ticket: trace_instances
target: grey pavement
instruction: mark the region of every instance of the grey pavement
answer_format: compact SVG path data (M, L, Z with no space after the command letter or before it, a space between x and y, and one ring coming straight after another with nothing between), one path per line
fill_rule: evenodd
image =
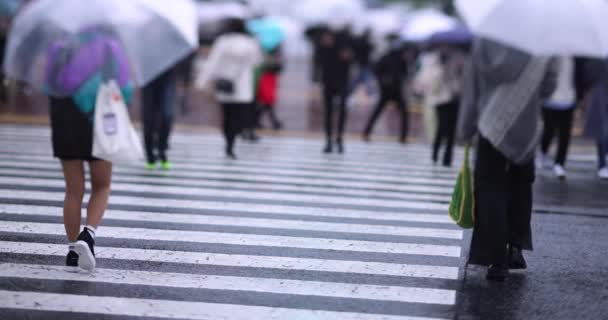
M574 148L569 179L560 183L545 171L538 172L534 220L535 251L527 255L530 269L516 274L503 284L489 284L484 280L485 270L465 265L470 232L463 232L449 221L446 211L457 170L432 166L427 146L379 142L369 144L348 140L345 155L321 155L322 140L293 137L266 137L258 144L238 143L238 162L223 159L221 137L210 133L180 132L173 136L171 156L176 168L170 172L146 171L140 166L116 166L110 207L98 232L98 269L92 274L66 272L62 267L67 251L61 217L63 184L58 162L52 158L47 127L0 125L0 319L340 319L374 320L473 319L605 319L608 294L606 183L595 179L593 158L586 148Z

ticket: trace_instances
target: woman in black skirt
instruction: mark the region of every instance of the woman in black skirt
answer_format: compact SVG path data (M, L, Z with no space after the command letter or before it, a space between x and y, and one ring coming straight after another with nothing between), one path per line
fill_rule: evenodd
M69 244L69 252L66 259L66 266L76 271L78 267L87 270L93 270L95 266L94 247L95 231L101 220L108 203L112 170L112 163L92 157L93 128L93 112L83 112L72 98L58 98L50 97L50 115L54 156L61 160L66 187L64 203L64 223ZM90 173L91 187L90 197L87 208L86 225L80 233L81 219L81 209L85 192L85 162L88 163Z

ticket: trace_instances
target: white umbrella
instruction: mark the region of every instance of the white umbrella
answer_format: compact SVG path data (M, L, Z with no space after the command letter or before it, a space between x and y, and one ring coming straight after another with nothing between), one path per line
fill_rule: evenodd
M355 22L365 14L365 6L361 0L299 0L297 4L292 9L292 15L298 20L309 26L320 24L328 24L335 27L341 27Z
M212 23L225 18L238 18L245 19L251 16L251 10L246 6L240 3L236 2L198 2L198 16L201 23Z
M169 6L165 0L39 0L31 2L16 18L10 32L4 63L5 73L10 77L25 81L36 88L45 89L45 68L50 48L60 42L78 44L78 37L83 31L92 27L102 27L113 35L120 42L126 53L133 78L138 86L144 85L191 53L198 45L196 8L194 2L187 0L172 0Z
M458 25L458 21L435 9L426 9L413 14L406 24L406 26L402 31L402 39L406 41L421 42L428 40L433 34L450 30L454 28Z
M368 11L365 16L363 24L363 27L371 29L375 35L380 36L387 35L393 33L397 33L401 30L403 23L405 20L405 13L400 10L387 8L382 9L373 9Z
M576 55L605 57L608 53L608 1L602 0L456 0L457 8L473 32L479 36L485 37L518 48L535 55Z

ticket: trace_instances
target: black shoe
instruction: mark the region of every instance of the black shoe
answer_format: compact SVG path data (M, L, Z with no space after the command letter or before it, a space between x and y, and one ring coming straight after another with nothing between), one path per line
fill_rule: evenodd
M527 265L523 255L522 251L519 247L515 246L509 246L509 254L508 258L509 264L509 269L518 270L522 270L527 269Z
M94 270L96 263L94 249L95 241L89 232L88 228L84 228L84 229L80 234L76 243L74 249L78 256L78 266L83 269L89 271Z
M344 152L344 146L342 140L338 140L336 144L337 144L338 153L341 154L345 153Z
M78 270L78 261L79 257L77 253L74 251L70 250L67 255L66 258L66 270L70 272L77 272Z
M329 142L325 145L327 146L323 149L323 153L328 154L333 152L333 147L331 143L332 142Z
M273 123L273 129L277 131L282 129L283 127L282 123L280 122L277 122Z
M362 137L362 140L365 142L369 142L371 141L370 136L369 134L365 133L364 133Z
M488 269L486 276L486 280L492 281L503 282L508 276L509 272L507 267L503 264L494 264L496 265L491 265Z
M229 159L233 160L237 160L237 158L233 151L227 151L226 153L226 157Z

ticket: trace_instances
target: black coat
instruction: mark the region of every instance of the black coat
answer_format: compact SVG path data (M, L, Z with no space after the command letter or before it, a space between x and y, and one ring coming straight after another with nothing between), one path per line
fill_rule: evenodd
M401 90L405 83L408 72L408 65L402 50L392 50L386 54L378 60L378 61L374 66L374 73L382 90Z
M577 101L582 101L590 90L594 87L596 83L599 79L601 75L601 70L603 70L603 65L604 61L600 59L580 58L575 58L575 72L574 79L576 90Z
M351 37L347 33L341 32L333 33L334 40L332 45L326 46L321 45L319 49L319 57L321 69L321 79L324 86L332 89L339 90L347 88L349 82L351 69L354 58L353 42Z
M370 59L372 52L374 48L372 44L367 36L361 36L355 40L355 45L354 43L355 50L356 62L362 67L368 67L370 64Z

